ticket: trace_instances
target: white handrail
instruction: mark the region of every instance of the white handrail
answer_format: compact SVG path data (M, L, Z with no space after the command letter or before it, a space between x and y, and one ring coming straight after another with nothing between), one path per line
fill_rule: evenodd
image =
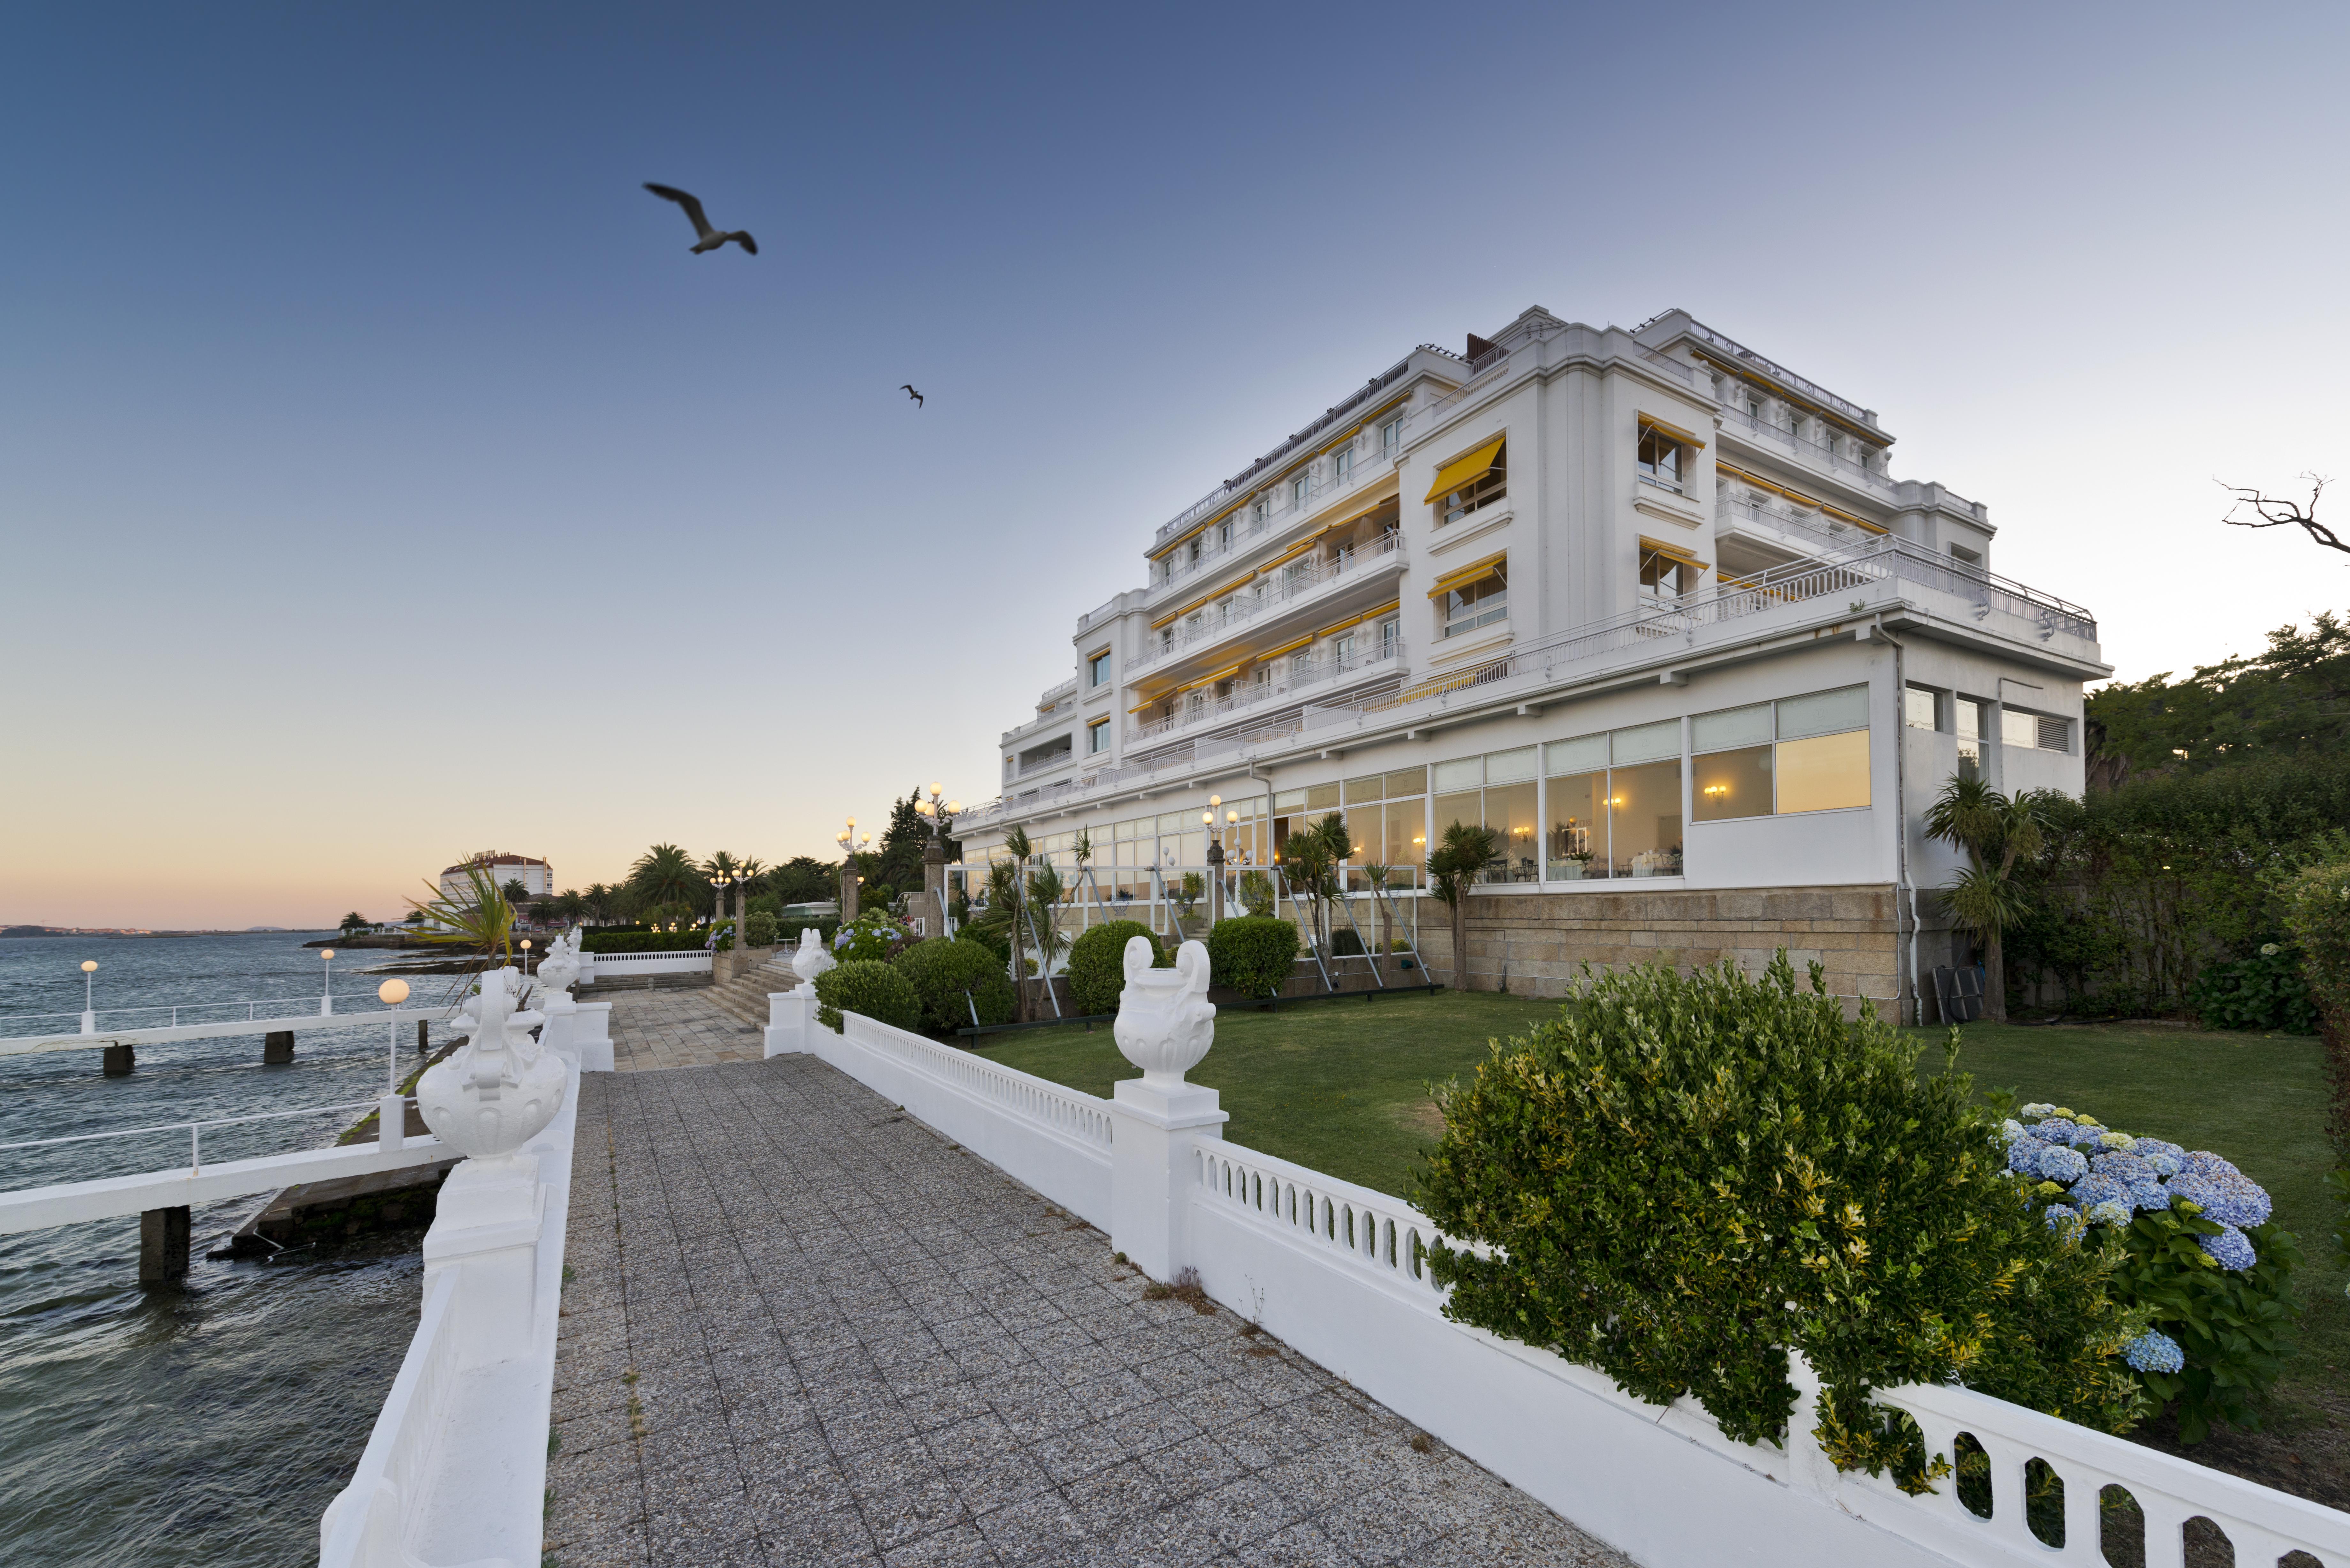
M1111 1125L1107 1102L964 1051L945 1046L853 1012L842 1013L844 1036L864 1046L892 1054L955 1086L974 1093L995 1106L1105 1151L1110 1147Z

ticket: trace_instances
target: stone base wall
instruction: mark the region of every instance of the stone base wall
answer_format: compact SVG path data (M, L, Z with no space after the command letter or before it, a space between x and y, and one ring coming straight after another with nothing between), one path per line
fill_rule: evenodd
M1449 910L1431 899L1423 911L1419 937L1433 979L1480 992L1506 988L1513 994L1561 996L1586 962L1596 971L1660 961L1685 971L1727 958L1756 972L1783 946L1801 978L1814 960L1825 965L1826 988L1847 998L1870 997L1889 1019L1899 994L1899 949L1896 892L1890 885L1854 887L1700 891L1672 890L1519 895L1482 891L1468 899L1466 976L1455 976Z

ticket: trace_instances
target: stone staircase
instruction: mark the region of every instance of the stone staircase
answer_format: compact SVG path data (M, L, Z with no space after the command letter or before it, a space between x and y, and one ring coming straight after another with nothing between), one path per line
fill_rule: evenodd
M770 950L753 950L749 957L756 961L726 981L712 985L707 995L722 1012L737 1022L764 1030L769 1023L769 993L795 989L800 981L788 966L793 948L779 946Z

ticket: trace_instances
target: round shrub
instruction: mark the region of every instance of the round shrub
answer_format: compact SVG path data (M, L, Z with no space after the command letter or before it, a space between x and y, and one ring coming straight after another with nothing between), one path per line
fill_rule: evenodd
M1125 984L1123 956L1127 940L1137 935L1151 940L1154 968L1172 967L1172 959L1148 926L1134 920L1115 920L1090 929L1076 939L1069 950L1066 976L1075 1011L1081 1015L1116 1013Z
M755 948L767 948L775 945L777 933L777 918L772 913L764 910L752 912L744 917L743 927L747 945Z
M816 979L818 1022L838 1031L842 1028L842 1012L854 1012L900 1029L911 1031L920 1027L922 1004L910 981L888 962L871 961L842 961Z
M1011 1022L1014 1008L1014 992L1003 961L979 943L937 938L912 944L890 961L912 985L921 1003L924 1023L932 1030L945 1032L976 1024L992 1025Z
M1266 915L1229 918L1214 925L1205 940L1211 960L1212 982L1251 998L1276 996L1292 971L1300 944L1297 927L1286 920Z
M1901 1485L1918 1490L1942 1471L1911 1430L1868 1399L1874 1387L1949 1379L2105 1430L2126 1429L2148 1406L2122 1355L2146 1326L2107 1291L2115 1257L2074 1222L2052 1228L2006 1168L1999 1127L1971 1104L1971 1082L1954 1071L1918 1081L1918 1051L1870 1010L1849 1021L1815 965L1801 991L1783 950L1759 978L1724 963L1687 976L1648 966L1582 981L1554 1021L1494 1050L1471 1080L1440 1091L1445 1129L1420 1183L1420 1202L1446 1236L1485 1245L1431 1248L1433 1275L1454 1288L1446 1314L1599 1369L1638 1397L1659 1405L1691 1393L1737 1441L1777 1441L1794 1408L1788 1351L1802 1350L1825 1384L1817 1437L1841 1468L1893 1470Z
M837 928L831 940L834 955L839 962L864 961L885 961L898 954L910 940L910 932L906 924L880 909L863 913L853 922Z

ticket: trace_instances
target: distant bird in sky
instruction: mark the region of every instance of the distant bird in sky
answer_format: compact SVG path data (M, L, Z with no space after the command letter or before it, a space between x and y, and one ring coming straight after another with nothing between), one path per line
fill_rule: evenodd
M691 249L692 254L717 250L730 241L738 243L745 253L755 255L758 248L752 235L744 231L720 232L707 221L702 204L695 196L678 189L647 182L644 188L658 196L681 206L694 226L698 238Z
M902 389L907 391L911 399L916 401L919 407L923 406L925 400L923 395L908 384L902 384Z

